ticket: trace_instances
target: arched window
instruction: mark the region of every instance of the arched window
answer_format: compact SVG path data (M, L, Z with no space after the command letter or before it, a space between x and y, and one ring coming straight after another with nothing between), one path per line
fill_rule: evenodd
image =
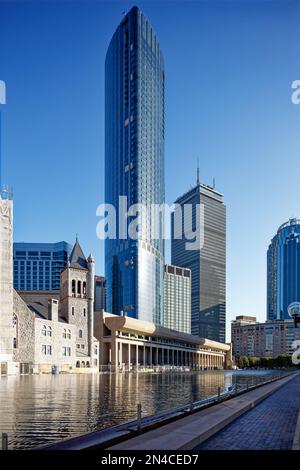
M79 338L82 338L83 337L83 333L81 329L79 331Z
M47 332L47 336L52 336L52 330L51 326L49 326Z
M78 281L77 286L77 292L80 296L81 294L81 281Z
M83 360L81 363L81 367L84 368L85 368L85 363Z
M90 366L90 364L88 360L86 363L86 367L89 368Z
M83 282L83 296L86 297L86 282Z
M83 315L85 318L86 314L86 308L84 308L83 311Z
M42 335L45 336L47 335L47 329L46 325L43 325L42 330Z
M71 331L72 330L68 329L67 334L67 338L70 339L71 339Z
M63 338L66 338L66 329L63 329Z
M76 368L80 368L80 361L77 361L76 364Z
M72 296L75 296L76 294L76 281L74 280L72 280Z

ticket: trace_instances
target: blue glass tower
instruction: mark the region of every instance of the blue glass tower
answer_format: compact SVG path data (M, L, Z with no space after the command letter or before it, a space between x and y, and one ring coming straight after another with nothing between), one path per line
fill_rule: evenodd
M151 26L143 14L137 7L133 7L123 19L113 36L106 55L105 72L105 203L113 205L119 215L119 196L126 196L128 208L134 204L142 204L149 209L151 204L163 204L165 195L164 180L164 65L162 53L156 36ZM137 239L121 238L119 233L120 225L117 216L117 239L106 239L105 248L105 272L107 283L107 310L117 315L122 311L127 315L135 318L162 323L163 293L164 245L161 236L156 238L152 237L153 218L148 214L144 219ZM127 228L133 219L129 217L126 221ZM158 220L159 231L161 235L161 220Z
M21 291L42 290L40 291L56 290L60 290L60 273L66 268L72 250L72 246L66 242L62 241L57 243L14 243L13 249L14 267L14 289Z
M273 238L267 252L267 316L268 320L290 319L287 309L290 303L300 300L300 220L293 218L280 226L276 234Z

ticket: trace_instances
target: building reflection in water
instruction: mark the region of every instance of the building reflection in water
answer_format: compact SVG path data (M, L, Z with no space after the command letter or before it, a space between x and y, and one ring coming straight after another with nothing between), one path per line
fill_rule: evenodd
M252 381L257 373L252 372L248 373L227 371L206 371L198 372L148 373L86 374L39 375L2 377L0 381L0 432L9 433L9 448L31 448L48 442L52 442L125 422L136 418L137 403L141 403L143 416L152 415L181 405L186 404L217 394L219 386L222 391L236 382Z

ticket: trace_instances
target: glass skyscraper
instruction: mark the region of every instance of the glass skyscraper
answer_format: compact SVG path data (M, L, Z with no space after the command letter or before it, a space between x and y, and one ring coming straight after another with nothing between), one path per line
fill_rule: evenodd
M127 207L139 203L149 208L151 204L160 204L164 202L165 193L164 178L164 65L162 53L156 36L149 22L137 7L133 7L122 20L112 38L106 55L105 72L105 202L114 206L119 215L119 196L127 196ZM155 239L151 236L154 220L148 212L143 221L138 239L120 238L120 227L118 215L116 239L106 239L105 248L105 270L107 294L107 310L115 314L120 314L122 310L125 315L158 323L162 322L163 294L164 247L162 236ZM160 235L162 229L161 220L157 220ZM127 228L133 218L129 217L126 221Z
M21 291L28 291L37 290L44 291L60 289L60 274L62 270L66 268L72 250L72 246L66 242L62 241L57 243L14 243L13 249L14 267L14 289Z
M226 313L226 208L223 202L223 196L213 188L197 181L196 186L175 201L177 206L172 218L172 243L171 250L172 264L191 269L191 334L225 343L226 333L225 329ZM200 237L194 250L187 249L186 243L197 228L197 209L199 214L198 227ZM192 212L184 212L184 205L190 205ZM181 217L176 216L176 211L181 211ZM198 210L202 204L202 211ZM182 238L177 237L182 233Z
M267 253L267 316L268 320L290 319L288 312L288 306L293 302L300 301L300 220L293 218L280 226L276 234L273 238L269 246Z

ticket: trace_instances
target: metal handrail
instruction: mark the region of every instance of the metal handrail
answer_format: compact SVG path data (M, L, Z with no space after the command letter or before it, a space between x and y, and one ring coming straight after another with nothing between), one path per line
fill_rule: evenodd
M265 375L256 377L251 379L251 385L247 380L245 384L234 383L233 386L223 391L218 390L218 394L187 404L153 415L141 418L141 408L137 409L139 418L119 425L117 425L76 437L72 437L57 443L48 444L35 448L38 450L67 450L65 449L74 450L95 447L104 449L113 444L129 438L136 434L150 429L156 426L160 426L176 419L198 411L204 408L221 402L266 384L271 383L295 372L287 373L281 372L278 374L270 376Z

